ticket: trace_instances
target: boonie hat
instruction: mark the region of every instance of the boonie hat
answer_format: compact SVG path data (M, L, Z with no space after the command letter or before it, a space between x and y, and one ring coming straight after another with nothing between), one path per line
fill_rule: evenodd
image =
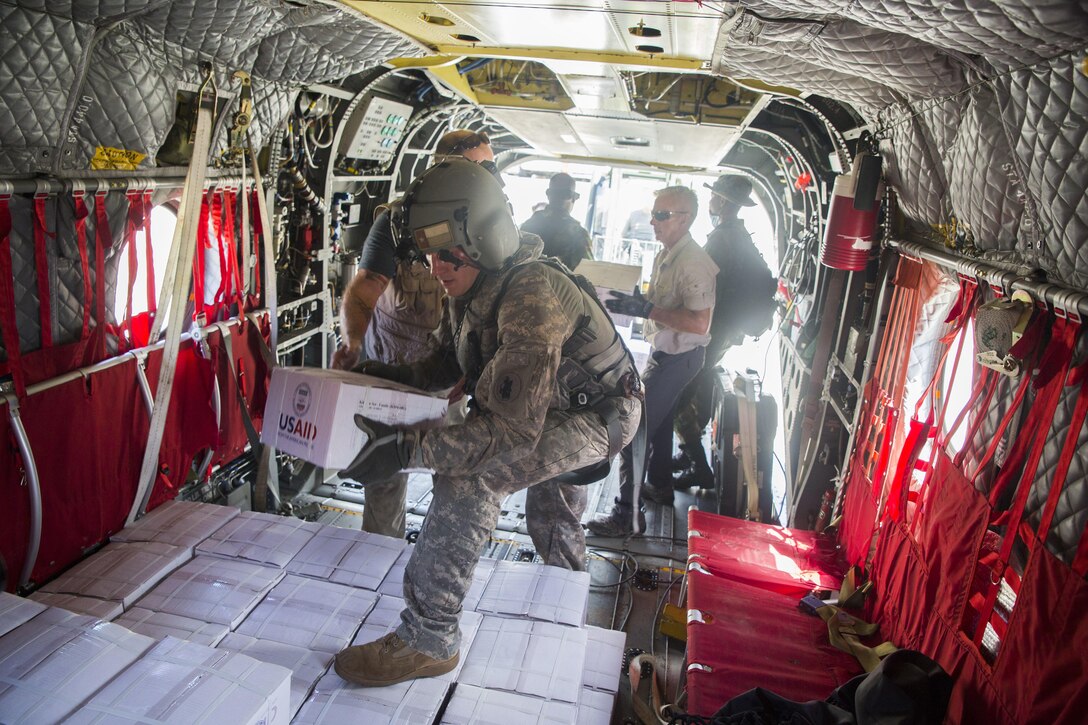
M557 173L550 178L547 193L548 197L558 200L574 200L578 199L580 195L575 191L575 180L569 174L563 173Z
M744 206L754 206L755 202L751 199L752 189L752 183L747 177L736 175L722 175L712 184L703 184L714 193L731 202Z

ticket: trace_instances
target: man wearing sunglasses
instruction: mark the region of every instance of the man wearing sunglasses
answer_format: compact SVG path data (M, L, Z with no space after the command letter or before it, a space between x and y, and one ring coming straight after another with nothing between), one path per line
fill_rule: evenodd
M398 260L388 210L383 208L374 221L362 248L358 272L345 289L340 311L341 343L333 355L330 367L348 370L358 365L361 358L388 364L413 362L423 356L431 333L439 324L445 291L424 264L409 259ZM405 511L408 474L399 474L383 482L367 483L362 527L364 531L400 538L405 537ZM493 163L494 156L487 133L455 129L439 139L435 154L436 160L459 156L478 163Z
M542 243L534 235L524 240L517 230L498 182L479 165L447 158L417 178L393 210L393 228L414 254L426 254L434 274L449 295L428 355L411 365L385 366L384 377L425 389L442 389L460 381L474 402L463 423L427 430L394 428L356 415L356 422L369 440L342 475L380 481L408 467L434 469L434 500L404 573L404 608L398 630L374 642L347 648L336 656L335 671L344 679L365 686L387 686L413 678L434 676L453 670L459 659L460 634L458 624L463 602L484 545L497 522L502 500L514 491L556 486L556 477L605 462L633 439L640 415L638 375L631 356L594 293L560 265L539 259Z
M648 292L644 297L636 287L632 295L616 293L604 303L613 312L646 319L646 337L651 341L651 354L644 376L646 433L650 448L645 487L641 479L642 461L636 465L634 447L629 445L621 453L620 492L613 509L589 522L589 531L599 537L619 537L645 531L645 521L641 505L643 498L666 506L673 504L672 447L673 419L679 395L702 367L715 298L715 276L719 268L689 234L699 203L694 190L674 185L657 192L650 223L663 247L655 259Z

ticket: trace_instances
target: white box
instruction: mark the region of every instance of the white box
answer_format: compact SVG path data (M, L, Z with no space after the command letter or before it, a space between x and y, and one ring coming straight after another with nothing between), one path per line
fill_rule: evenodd
M286 568L290 573L376 591L409 544L404 540L355 530L325 526L295 555Z
M545 700L521 694L491 690L460 684L454 692L440 722L444 725L543 725L572 725L576 722L581 722L577 707L570 703Z
M542 698L577 704L581 692L587 637L584 629L545 622L485 616L467 653L461 652L465 661L457 682L486 688L510 691Z
M396 724L401 725L433 723L451 686L449 682L436 678L416 679L385 687L361 687L347 683L331 670L315 686L314 692L293 721L293 725L341 725L355 723L370 725Z
M615 701L615 694L591 689L583 688L578 708L577 725L610 725Z
M233 630L285 574L282 570L244 561L204 556L198 556L170 575L138 602L141 608L183 616L206 622L224 624Z
M275 641L256 638L232 632L218 644L217 648L241 653L260 661L285 667L292 671L290 690L291 716L295 715L309 696L316 683L326 672L334 659L334 655L328 653Z
M111 541L155 541L179 546L194 547L227 522L239 514L239 510L233 507L183 501L168 501L111 537Z
M397 629L402 621L400 615L404 607L404 600L398 597L383 595L365 619L358 633L352 641L352 645L362 645L376 640ZM460 651L462 655L454 669L437 678L451 682L455 681L465 661L464 654L468 652L484 616L474 611L463 610L459 624L461 635Z
M268 594L237 628L237 632L251 636L319 650L334 654L348 645L363 620L377 602L378 595L374 592L288 574Z
M322 528L321 524L304 521L294 517L255 512L243 512L213 533L203 542L196 547L197 553L252 561L262 564L283 568L313 537Z
M227 650L220 650L167 637L109 683L65 722L74 725L123 725L154 722L168 725L287 725L291 719L290 694L291 670Z
M104 621L112 621L122 614L124 610L120 602L76 595L51 593L37 591L27 597L46 606L55 607L79 614L88 615ZM0 627L0 632L4 628Z
M347 467L365 443L365 435L355 426L354 417L357 413L390 425L421 427L443 425L448 405L446 399L393 382L345 371L310 368L278 368L273 368L264 415L262 442L288 454L293 455L325 468L340 469Z
M168 574L192 558L192 548L152 541L131 543L121 542L111 543L60 576L42 587L42 592L79 595L119 602L126 609L132 606L135 601Z
M576 626L584 625L588 600L590 577L588 572L578 572L539 564L498 561L476 607L477 611L508 616L527 616L534 619Z
M114 623L157 640L170 637L212 647L216 646L230 631L227 625L214 622L207 622L175 614L154 611L140 607L134 607L120 616Z
M44 611L47 605L5 592L0 591L0 637Z
M583 687L612 694L618 691L621 674L623 655L626 643L626 632L606 629L590 626L586 626L587 642Z
M88 698L107 684L116 675L134 662L154 644L153 640L115 625L59 609L50 608L0 638L0 721L7 723L36 723L57 722L75 710Z

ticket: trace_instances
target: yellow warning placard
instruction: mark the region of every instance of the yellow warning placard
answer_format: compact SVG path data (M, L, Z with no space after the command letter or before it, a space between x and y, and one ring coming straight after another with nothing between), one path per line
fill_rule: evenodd
M136 169L141 161L146 158L146 154L137 151L107 147L98 146L90 163L90 168L94 170L124 170L131 171Z

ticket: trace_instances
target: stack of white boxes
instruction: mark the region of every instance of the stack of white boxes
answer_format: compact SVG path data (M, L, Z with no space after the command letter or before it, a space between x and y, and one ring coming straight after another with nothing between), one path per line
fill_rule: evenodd
M590 578L585 573L485 559L477 567L461 619L461 658L457 669L443 676L382 688L361 688L341 680L331 668L335 653L347 645L371 642L399 626L404 568L413 549L403 541L267 515L202 504L170 502L121 532L113 542L34 594L37 602L0 593L0 722L134 723L154 720L169 723L372 723L573 723L595 725L609 722L623 651L623 634L584 626ZM65 605L95 615L82 617L54 607Z

